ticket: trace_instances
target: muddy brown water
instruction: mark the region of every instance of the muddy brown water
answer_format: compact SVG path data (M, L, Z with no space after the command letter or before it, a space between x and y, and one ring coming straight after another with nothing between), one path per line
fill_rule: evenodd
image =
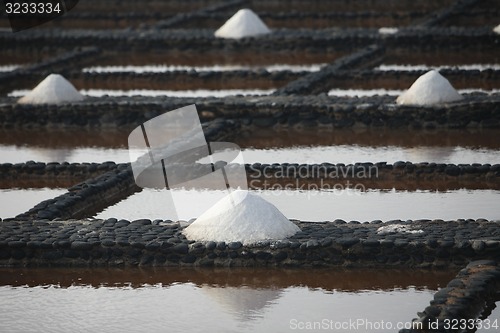
M492 129L474 130L449 130L445 129L427 130L387 129L380 128L374 129L319 129L305 128L301 129L289 128L281 128L277 130L258 128L246 130L231 140L243 148L250 147L259 149L272 148L278 148L298 146L356 145L379 147L390 146L409 147L426 146L435 147L458 146L476 148L483 148L500 149L500 143L497 139L500 131Z
M412 287L436 290L444 285L455 276L457 270L420 270L398 269L377 270L369 269L316 269L311 274L311 270L266 268L228 268L205 269L163 267L149 268L141 268L0 268L0 286L25 286L58 285L63 288L75 285L87 285L95 287L108 286L106 287L123 286L139 287L147 284L152 285L160 283L165 286L189 282L196 285L229 286L235 287L246 286L254 288L284 288L294 286L305 286L309 288L319 288L332 291L389 290Z

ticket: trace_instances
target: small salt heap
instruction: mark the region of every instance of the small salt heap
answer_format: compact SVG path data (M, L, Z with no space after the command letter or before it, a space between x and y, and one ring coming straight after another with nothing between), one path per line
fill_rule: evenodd
M57 104L69 102L74 102L83 100L84 96L77 91L73 85L62 76L58 74L50 74L31 91L26 95L18 100L18 103L23 104Z
M493 30L493 32L498 33L496 34L500 34L500 24L496 26Z
M441 75L435 70L431 70L417 79L408 90L397 98L397 103L400 104L427 105L451 102L462 100L463 98L453 87L448 80Z
M260 241L269 240L277 240L289 237L300 231L299 227L287 219L275 206L256 195L252 194L247 191L237 190L223 198L199 217L183 231L186 238L197 241L240 242L244 244L252 244Z
M222 26L215 32L215 37L222 38L237 39L270 33L269 28L262 21L252 10L248 9L241 9L234 15Z

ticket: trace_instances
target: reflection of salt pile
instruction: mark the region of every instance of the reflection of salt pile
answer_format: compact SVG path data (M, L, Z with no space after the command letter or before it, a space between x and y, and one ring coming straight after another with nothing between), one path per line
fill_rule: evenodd
M18 103L25 104L56 104L68 102L74 102L83 100L84 96L79 93L72 84L59 74L50 74L31 91L26 95L18 100Z
M271 33L269 29L262 21L252 10L248 9L241 9L234 15L222 26L215 32L215 36L221 38L228 38L235 39Z
M219 201L212 207L205 212L183 231L187 239L202 241L219 241L232 242L239 241L245 244L250 244L265 240L282 239L291 236L300 230L296 225L288 220L274 205L259 197L246 191L239 190L233 192Z
M500 24L496 26L493 30L495 33L500 34Z
M417 79L408 90L397 98L397 104L404 104L427 105L438 103L455 102L464 98L455 90L447 79L442 76L435 70L431 70Z
M275 303L281 296L282 291L279 289L255 289L243 286L237 287L226 287L216 286L218 287L203 286L202 290L218 303L227 311L236 315L240 320L247 321L263 316L265 308Z

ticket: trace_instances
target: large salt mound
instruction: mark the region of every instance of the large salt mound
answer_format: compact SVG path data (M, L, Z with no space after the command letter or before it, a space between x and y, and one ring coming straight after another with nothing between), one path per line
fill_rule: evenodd
M435 70L431 70L417 79L409 89L397 98L397 103L400 104L427 105L457 101L463 99L463 98L453 87L448 80L441 75Z
M262 21L252 10L248 9L241 9L234 15L222 26L215 32L215 36L221 38L239 39L241 38L271 33L269 29Z
M84 99L84 96L77 91L73 85L62 76L58 74L50 74L31 91L26 95L18 100L18 103L25 104L55 104L80 101Z
M495 33L500 34L500 24L496 26L493 30Z
M275 206L263 199L246 191L239 190L233 192L222 199L204 213L183 231L184 235L190 240L203 241L215 241L234 242L239 241L245 244L250 244L265 240L274 240L283 239L293 235L301 229L286 218Z

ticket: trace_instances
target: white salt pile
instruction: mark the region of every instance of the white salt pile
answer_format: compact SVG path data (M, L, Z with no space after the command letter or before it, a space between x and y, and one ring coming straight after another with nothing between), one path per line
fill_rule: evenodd
M31 91L26 95L18 100L18 103L25 104L57 104L69 102L74 102L83 100L84 96L77 91L73 85L62 76L58 74L50 74Z
M422 233L425 231L421 230L417 230L413 229L408 226L400 224L390 224L392 225L383 226L378 228L377 230L377 234L381 235L399 233L408 233L413 234L418 233Z
M248 9L241 9L234 15L222 26L215 32L215 37L221 38L238 39L242 38L270 33L269 29L262 21L252 10Z
M252 194L247 191L237 190L223 198L199 217L183 231L184 235L191 240L202 241L215 241L234 242L238 241L244 244L251 244L265 240L277 240L286 238L293 235L301 229L285 217L275 206L256 195Z
M500 34L500 24L496 26L493 30L495 33Z
M398 28L392 27L382 27L378 29L379 34L395 34L399 32Z
M407 91L400 95L397 99L398 104L430 105L432 104L458 101L464 98L453 88L453 87L448 80L441 75L435 70L431 70L417 79Z

